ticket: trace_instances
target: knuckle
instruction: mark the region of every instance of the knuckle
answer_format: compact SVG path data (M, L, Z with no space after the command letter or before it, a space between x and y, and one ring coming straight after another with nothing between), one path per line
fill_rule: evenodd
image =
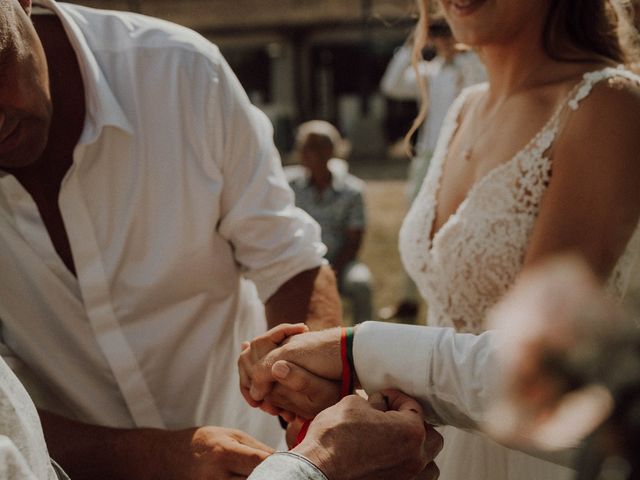
M409 424L405 430L406 441L408 445L415 449L422 449L423 445L424 445L427 438L426 431L423 425L417 422L413 422Z
M438 454L442 449L444 445L444 437L434 430L429 432L426 439L428 445L426 446L428 453L434 456Z
M291 377L290 388L295 391L301 393L303 392L311 394L310 389L311 387L311 383L307 375L297 370Z

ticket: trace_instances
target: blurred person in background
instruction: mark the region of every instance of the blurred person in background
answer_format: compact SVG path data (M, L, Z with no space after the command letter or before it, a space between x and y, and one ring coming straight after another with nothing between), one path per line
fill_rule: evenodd
M486 80L486 73L482 64L475 53L457 43L446 20L441 17L430 20L428 32L429 41L434 45L436 55L431 61L421 60L416 66L419 79L412 63L412 50L413 34L409 37L406 43L396 51L383 76L380 85L382 92L390 98L397 100L421 100L421 80L427 93L424 102L427 111L425 120L419 130L415 148L415 154L412 158L408 173L407 195L409 207L415 198L422 184L435 149L443 121L452 103L464 88ZM419 295L411 278L405 274L404 281L404 298L396 305L383 307L379 313L380 319L403 318L415 322L418 311Z
M354 328L353 363L357 385L376 398L391 385L413 395L420 404L426 421L485 432L502 444L559 464L575 467L577 471L570 476L580 480L600 478L635 479L640 478L640 460L637 456L637 447L640 442L640 421L635 413L640 403L640 333L637 328L640 304L622 310L604 291L601 284L581 259L573 255L549 260L523 274L515 286L488 314L488 323L493 329L480 335L457 333L450 328L413 326L368 322ZM322 405L308 400L326 396L327 381L340 381L345 371L340 328L305 334L303 325L281 325L251 343L241 359L241 367L252 349L260 350L290 334L287 344L270 351L253 369L253 386L259 390L275 378L278 382L270 394L272 400L290 390L283 402L304 418L311 418ZM314 448L293 449L297 457L272 456L257 470L266 471L274 464L295 472L296 465L322 465L322 445ZM350 448L330 450L325 457L331 472L340 457L349 458ZM355 464L379 465L378 451L363 452ZM403 445L388 441L386 455L407 455ZM401 355L409 349L422 351L410 369ZM361 426L349 424L355 413L342 419L351 426L351 436L360 430L364 438L371 440ZM347 432L334 430L333 443L351 438ZM319 420L328 412L337 413L335 406L319 414ZM603 468L610 476L599 477ZM468 478L475 478L476 472L468 472ZM350 470L343 465L345 479ZM386 439L384 429L377 434Z
M285 170L291 187L295 194L295 205L305 211L320 224L323 243L327 246L326 258L335 271L340 293L350 301L354 324L372 319L372 278L369 268L357 258L366 229L366 214L363 195L364 191L364 182L348 172L348 163L340 158L336 158L344 143L337 129L326 121L314 120L299 125L296 137L296 148L301 166L289 166Z

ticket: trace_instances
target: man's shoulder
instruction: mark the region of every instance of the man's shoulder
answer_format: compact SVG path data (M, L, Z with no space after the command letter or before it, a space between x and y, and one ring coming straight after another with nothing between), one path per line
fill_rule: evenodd
M214 63L219 62L221 55L218 48L208 40L196 32L183 26L161 19L131 12L116 11L100 9L65 3L59 4L61 9L72 18L77 26L82 32L91 49L95 52L105 51L116 52L132 51L136 49L143 50L148 54L150 50L154 50L159 54L169 55L179 52L189 52L205 56Z

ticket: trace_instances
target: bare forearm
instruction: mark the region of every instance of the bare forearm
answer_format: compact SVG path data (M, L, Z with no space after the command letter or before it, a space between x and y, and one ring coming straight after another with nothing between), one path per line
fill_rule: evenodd
M49 452L53 459L57 461L74 480L105 478L116 480L135 479L140 480L158 478L153 467L158 466L165 456L161 452L160 444L164 444L165 431L154 429L118 429L84 424L41 410L39 412Z
M305 322L313 331L340 325L342 320L342 314L340 298L337 289L335 276L330 266L327 265L305 271L295 276L282 285L278 290L266 303L266 309L267 321L270 328L282 323L294 323Z

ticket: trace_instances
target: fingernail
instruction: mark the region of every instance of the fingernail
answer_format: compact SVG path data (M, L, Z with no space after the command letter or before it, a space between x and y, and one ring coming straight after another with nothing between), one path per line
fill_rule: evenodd
M256 401L261 401L262 399L259 394L258 390L253 386L250 389L250 396Z
M273 376L281 379L285 379L288 375L290 372L290 367L284 362L280 361L275 363L272 367L272 372Z

